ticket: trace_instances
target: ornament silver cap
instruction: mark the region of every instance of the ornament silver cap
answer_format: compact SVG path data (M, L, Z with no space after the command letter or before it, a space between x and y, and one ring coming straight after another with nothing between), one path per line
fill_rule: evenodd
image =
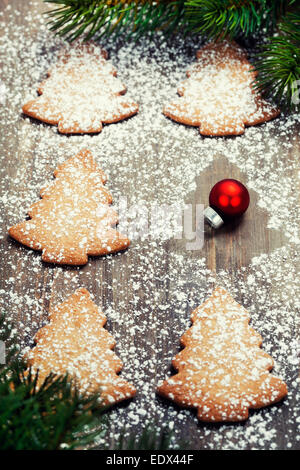
M220 216L215 210L208 206L204 211L204 217L207 222L215 229L217 229L223 225L224 223L223 219Z

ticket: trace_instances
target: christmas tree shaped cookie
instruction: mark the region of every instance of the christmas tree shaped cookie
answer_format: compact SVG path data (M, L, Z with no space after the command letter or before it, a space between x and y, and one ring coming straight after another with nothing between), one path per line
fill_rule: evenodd
M88 263L88 255L104 255L126 249L129 245L129 240L112 227L118 223L118 214L111 208L112 198L108 190L104 187L106 176L97 166L89 150L84 150L62 164L54 172L55 180L40 192L42 199L33 205L27 212L31 219L22 222L8 229L10 236L25 245L35 250L42 251L42 259L47 262L59 264L82 265Z
M193 326L182 336L181 341L184 348L173 360L173 365L178 373L164 381L158 389L159 394L185 407L196 407L199 420L210 422L233 421L241 421L248 418L249 409L260 408L279 401L287 394L286 384L280 379L269 374L274 364L272 358L260 348L262 341L261 336L249 326L249 313L231 297L228 292L218 287L209 298L192 313Z
M84 288L79 289L65 301L50 311L50 323L39 330L35 337L36 346L27 354L28 363L34 372L38 371L38 387L41 386L48 374L53 373L59 375L64 375L68 373L73 382L81 393L91 394L100 392L104 405L111 405L134 396L136 392L132 385L117 375L122 370L122 362L112 350L115 345L115 340L108 331L103 328L106 322L106 317L92 301L89 292Z
M38 88L39 97L28 102L22 108L25 114L49 124L57 124L60 133L92 133L101 132L103 123L114 123L134 115L138 112L138 105L129 98L125 97L126 87L116 77L117 73L115 68L106 60L107 54L104 50L92 43L76 44L68 51L63 51L56 64L48 73L48 77Z
M179 98L164 108L164 114L177 122L198 127L201 135L212 136L240 135L244 133L245 126L255 125L270 120L279 115L279 110L265 101L253 87L256 73L247 59L245 52L235 43L225 41L218 43L209 43L197 52L198 61L187 73L188 79L182 82L178 89Z

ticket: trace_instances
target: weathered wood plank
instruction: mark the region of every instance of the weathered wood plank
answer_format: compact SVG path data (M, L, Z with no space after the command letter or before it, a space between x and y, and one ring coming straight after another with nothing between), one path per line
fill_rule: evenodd
M111 429L121 432L126 422L126 415L131 409L136 414L139 404L142 410L149 400L149 414L159 426L174 420L178 438L184 438L192 448L226 448L230 443L238 449L240 432L248 431L247 424L225 427L197 423L192 412L183 412L184 417L182 428L176 415L183 413L172 404L155 397L155 384L170 367L170 359L180 348L179 337L188 325L191 310L202 301L215 282L224 282L234 286L237 299L250 309L259 327L263 324L264 307L260 301L266 295L266 305L282 294L282 308L290 308L288 294L295 286L294 279L289 278L284 282L285 264L293 267L295 274L299 269L299 260L284 231L267 227L270 213L258 207L259 195L250 188L251 206L241 221L216 232L206 226L203 250L186 251L186 240L169 240L155 244L155 240L133 241L131 248L124 254L101 259L92 257L88 264L81 268L49 266L40 262L40 255L20 246L6 236L6 228L12 224L11 201L3 206L2 213L4 236L1 249L1 269L0 282L6 300L9 290L19 297L19 306L13 313L12 317L22 340L31 345L34 333L46 321L48 308L62 300L80 286L88 288L108 316L108 328L117 339L116 352L123 356L125 364L123 373L140 387L136 406L125 404L109 413L111 417ZM20 204L29 188L34 202L44 181L50 179L57 163L56 148L53 149L53 159L45 157L43 175L35 169L41 167L41 150L37 148L45 127L33 121L31 126L40 126L33 142L27 139L28 120L20 115L17 123L1 126L1 152L6 155L2 169L2 192L15 196L15 204ZM160 172L164 134L157 131L157 139L154 145L158 158L152 159L141 153L126 176L113 167L108 185L113 193L126 194L134 200L135 189L141 182L141 175L147 175L147 184L153 187L153 193L149 192L152 202L159 187L155 175ZM219 153L196 177L196 189L186 195L184 201L188 204L207 203L209 191L215 182L226 177L233 177L247 184L249 176ZM274 272L274 282L266 285L263 277L258 287L260 295L248 295L246 279L256 271L250 265L253 258L265 253L270 255L283 246L288 246L286 253L278 256L278 268L282 273L277 280ZM287 405L278 405L279 414L272 413L267 422L267 431L274 429L277 448L298 447L296 424L291 423L292 410L297 404L292 396ZM21 25L25 15L36 10L45 11L42 2L33 7L29 2L0 0L0 8L10 28L10 12L4 9L8 4L20 11L17 21ZM295 180L299 155L299 140L293 140L291 135L288 139L289 146L288 157L293 164L286 168L286 174ZM80 147L80 141L61 136L57 141L70 157L70 142L74 142L74 151ZM282 137L281 144L273 156L274 160L286 151L286 137ZM126 431L137 432L143 423L142 417L137 424ZM249 443L244 448L263 448L264 443ZM28 35L34 35L39 28L33 21ZM111 431L108 445L113 446L116 438ZM171 180L173 167L166 169L166 178ZM278 313L278 322L284 328L284 317ZM174 155L174 167L181 162L179 155ZM271 331L266 340L274 348ZM300 319L295 311L295 330ZM197 277L197 262L202 275ZM138 143L132 152L140 152ZM112 150L111 159L116 157L116 150ZM267 149L268 143L263 136L263 144ZM16 60L16 75L20 65ZM195 271L189 271L189 266L195 266ZM295 378L291 370L290 383ZM267 416L268 411L263 411L261 416ZM163 124L166 129L169 124L167 120ZM39 181L35 194L33 187ZM91 138L91 146L96 146Z

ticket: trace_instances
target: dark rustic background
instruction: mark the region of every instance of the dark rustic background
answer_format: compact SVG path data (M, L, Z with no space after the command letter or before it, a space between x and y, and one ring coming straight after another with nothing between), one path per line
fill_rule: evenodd
M298 448L296 416L299 405L295 393L291 394L288 402L256 413L258 422L226 426L211 426L198 423L192 411L183 411L181 421L176 417L181 411L171 404L155 397L155 384L168 370L171 358L179 348L179 337L188 325L189 311L203 300L216 282L223 282L253 314L253 320L271 349L276 349L275 337L269 326L273 325L271 317L262 318L261 313L274 308L283 332L275 333L284 337L284 312L294 310L298 296L296 280L299 266L298 251L290 241L289 231L267 227L271 211L258 206L259 194L250 188L251 205L243 220L214 232L209 227L205 227L205 239L203 251L186 252L186 240L168 240L157 245L152 241L135 241L131 249L121 256L100 259L92 258L84 268L47 266L40 262L40 255L20 246L6 236L6 228L19 220L18 214L20 202L35 201L40 187L46 179L50 179L57 162L47 159L51 151L44 157L39 138L48 126L26 119L20 112L16 121L2 120L1 132L2 172L2 195L12 195L12 199L2 198L3 234L1 253L1 284L4 308L12 308L10 314L22 343L31 345L34 333L47 319L47 312L50 306L61 300L79 286L87 287L108 316L108 328L118 339L117 349L125 363L124 375L142 389L141 405L125 404L110 412L110 430L107 444L113 447L116 437L125 429L127 433L140 429L143 424L143 413L139 414L138 408L145 409L149 400L150 420L159 426L174 422L177 443L184 438L192 448L272 448L272 440L278 449ZM212 160L195 178L196 186L183 198L186 203L207 203L209 191L215 182L227 176L248 182L248 175L234 162L217 152ZM142 152L126 168L112 168L109 184L112 194L133 194L146 171L148 177L147 184L156 192L157 184L154 174L160 170L160 161L148 159ZM288 152L288 163L283 173L293 182L294 202L299 200L299 180L297 176L299 156L299 126L295 125L281 138L277 136L272 165L284 165L279 156ZM33 17L46 9L42 2L33 4L19 0L10 1L0 0L0 7L4 15L1 19L9 25L13 20L20 26L31 10ZM66 156L70 156L81 147L80 136L72 141L65 136L59 136L59 149L66 145ZM266 264L270 263L274 272L255 278L262 266L252 267L252 259L267 253ZM295 311L294 335L289 341L299 338L299 313ZM288 367L288 385L297 378L297 368ZM33 19L26 34L35 37L39 27ZM261 145L267 147L271 133L260 132ZM164 140L157 132L156 150L158 155ZM249 273L254 276L257 285L246 287ZM5 8L8 4L22 13L16 17ZM246 158L248 150L241 139L241 159ZM16 56L14 73L19 75L21 65ZM5 55L1 55L2 72L5 81ZM34 126L33 140L27 133L28 126ZM280 123L273 125L273 134L279 134ZM185 297L182 302L176 297L181 288ZM128 418L126 413L136 414L140 419ZM265 163L260 161L262 172L266 173ZM26 36L20 38L26 49ZM234 139L227 139L228 149ZM181 144L188 147L188 139ZM81 140L86 147L87 138ZM172 171L165 176L172 178ZM268 282L273 275L275 282ZM199 135L199 144L204 140Z

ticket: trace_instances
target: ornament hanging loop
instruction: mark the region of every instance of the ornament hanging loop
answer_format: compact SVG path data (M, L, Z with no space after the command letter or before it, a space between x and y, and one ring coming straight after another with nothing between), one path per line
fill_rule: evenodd
M220 216L215 210L210 207L207 207L204 211L204 217L206 221L207 222L215 229L217 229L221 227L224 223L223 219Z

